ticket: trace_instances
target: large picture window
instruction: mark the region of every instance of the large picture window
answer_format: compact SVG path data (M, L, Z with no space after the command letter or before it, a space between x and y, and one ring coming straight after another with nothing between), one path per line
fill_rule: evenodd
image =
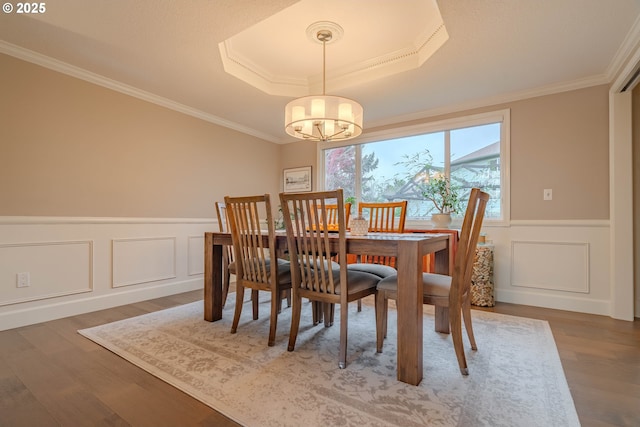
M508 194L509 110L498 112L466 117L397 130L380 135L371 135L355 144L338 146L328 143L320 145L322 181L325 189L343 188L346 197L359 201L373 202L403 200L408 200L407 219L428 219L434 211L433 204L424 199L420 187L420 180L442 174L460 189L462 199L467 200L471 188L478 187L489 193L491 197L485 217L488 222L508 221Z

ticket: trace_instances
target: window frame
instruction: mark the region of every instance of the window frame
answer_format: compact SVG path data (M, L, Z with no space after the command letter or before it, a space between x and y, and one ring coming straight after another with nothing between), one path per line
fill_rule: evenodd
M317 181L319 190L324 190L325 176L325 159L324 150L353 145L356 145L356 158L361 158L361 146L365 144L418 135L496 123L501 122L500 149L500 163L501 167L500 188L501 199L500 204L502 218L488 218L483 222L488 226L508 226L510 222L510 109L503 109L494 111L469 115L423 123L386 129L372 132L367 132L355 140L342 141L338 143L332 142L322 142L317 144ZM406 228L424 229L429 221L427 220L407 220ZM361 164L357 161L356 168L356 175L361 176ZM360 194L360 183L359 180L356 184L356 193ZM454 221L454 226L459 224L460 218Z

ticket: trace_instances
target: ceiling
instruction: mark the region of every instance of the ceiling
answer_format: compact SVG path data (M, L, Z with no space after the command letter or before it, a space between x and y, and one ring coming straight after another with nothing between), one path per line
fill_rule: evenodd
M260 57L259 68L269 65L280 69L289 59L293 65L314 64L321 72L322 48L310 40L303 30L316 21L334 21L345 30L342 39L327 48L327 93L352 98L364 105L364 130L467 108L611 82L638 38L639 0L389 0L363 1L371 7L361 7L362 0L217 0L163 1L155 0L58 0L46 3L45 14L0 13L0 52L22 58L279 144L293 141L284 131L284 106L297 95L274 95L224 71L219 44L257 27L253 41L248 43ZM347 66L338 61L347 55L363 64L372 59L361 54L373 47L387 47L393 40L416 41L410 29L432 19L422 12L420 3L436 3L448 37L422 64L333 85L340 92L331 92L330 77ZM285 55L264 54L268 49L282 50ZM291 13L278 22L278 13ZM304 78L318 81L318 74ZM264 27L272 19L278 24Z

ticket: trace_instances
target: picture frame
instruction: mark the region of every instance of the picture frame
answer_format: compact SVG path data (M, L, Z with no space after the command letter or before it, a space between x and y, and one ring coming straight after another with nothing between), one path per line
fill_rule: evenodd
M306 167L291 168L283 170L283 190L285 193L300 192L308 192L312 191L312 166L304 166Z

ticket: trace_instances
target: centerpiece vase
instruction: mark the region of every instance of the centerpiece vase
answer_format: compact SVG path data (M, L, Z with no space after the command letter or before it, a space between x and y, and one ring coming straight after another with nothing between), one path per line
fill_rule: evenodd
M369 221L362 216L358 216L351 219L350 224L350 231L351 235L356 236L364 236L368 234L368 227Z
M433 223L434 228L439 228L448 229L452 221L450 213L441 213L437 214L432 214L431 219L432 225Z

